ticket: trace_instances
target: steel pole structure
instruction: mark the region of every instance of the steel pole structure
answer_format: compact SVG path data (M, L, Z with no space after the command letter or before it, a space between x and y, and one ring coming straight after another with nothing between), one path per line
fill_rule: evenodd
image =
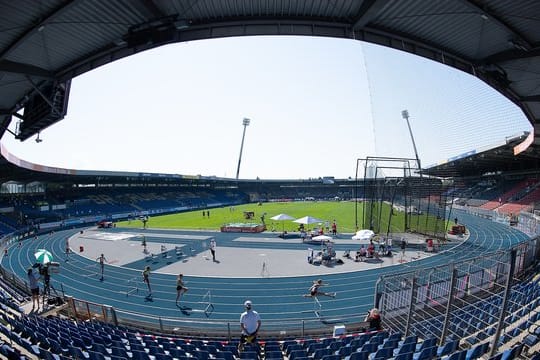
M408 110L403 110L401 113L403 118L406 120L408 128L412 142L418 167L419 171L421 170L421 165L416 146L412 131L409 120L409 115Z
M242 138L240 151L237 169L236 175L236 179L240 178L239 177L239 174L241 161L243 149L244 142L246 130L246 128L250 123L250 119L248 118L244 118L243 121L243 126L244 126Z

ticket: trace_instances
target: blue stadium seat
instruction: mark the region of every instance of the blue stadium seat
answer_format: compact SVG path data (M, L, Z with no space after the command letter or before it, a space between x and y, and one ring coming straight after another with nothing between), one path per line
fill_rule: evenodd
M305 350L301 344L295 343L296 344L291 344L289 345L284 349L287 356L289 356L291 352L299 350ZM307 355L307 350L306 353Z
M435 357L436 355L437 349L436 345L432 347L423 347L423 348L420 352L414 353L413 358L413 360L429 360Z
M178 358L182 356L187 356L185 351L183 349L179 349L174 347L172 347L168 350L169 352L169 354L175 358Z
M489 360L501 360L502 358L502 353L498 353L488 359Z
M210 355L208 351L200 350L195 350L191 352L191 355L199 360L208 360L210 357Z
M143 350L143 351L136 350L132 350L131 352L132 354L131 359L134 360L151 360L151 359L147 353Z
M269 345L268 342L265 346L265 352L281 351L281 347L278 345Z
M111 350L111 355L112 355L120 357L128 358L129 356L125 348L123 347L118 347L114 346L110 348Z
M106 360L105 356L102 353L90 350L88 350L89 358L87 359L92 360Z
M393 349L397 348L399 339L395 339L391 340L387 339L380 345L379 345L378 349L387 348L394 350Z
M361 351L357 352L354 352L349 356L347 360L367 360L369 355L369 352L365 351Z
M73 346L69 348L70 354L74 359L88 359L89 357L88 355L83 353L83 352L80 348L74 347Z
M388 338L387 337L387 341L396 340L400 341L403 335L401 332L398 332L390 334Z
M418 336L416 335L413 335L406 337L404 340L399 342L399 345L403 345L411 343L414 343L416 347L416 345L418 340Z
M523 344L519 344L510 349L505 350L502 354L501 360L512 360L519 356L520 356L523 346Z
M281 351L282 350L274 351L266 351L265 349L265 359L268 360L270 359L281 360L283 359L283 355Z
M393 356L393 348L380 348L382 349L378 349L375 353L370 354L369 359L372 360L385 360Z
M159 346L147 346L148 354L151 355L155 356L157 354L163 354L165 353L163 349Z
M255 360L259 360L259 353L258 355L256 351L242 351L240 354L240 359L246 359ZM201 360L203 359L198 359Z
M399 347L395 349L394 348L393 355L396 356L406 353L414 353L416 348L416 343L414 342L408 342L410 343L405 343L403 344Z
M98 352L106 356L110 355L109 354L106 347L103 344L99 343L94 343L91 350L95 352Z
M393 360L412 360L413 358L413 353L411 352L407 352L405 353L401 353L396 356L395 356Z
M348 346L344 346L342 347L336 351L336 354L343 358L350 355L352 353L353 349L352 347Z
M232 352L223 350L220 350L222 351L218 351L215 355L216 360L217 359L234 360L235 358ZM177 356L174 357L177 358Z
M459 345L459 340L455 340L448 342L441 346L437 348L437 357L441 358L440 357L448 355L456 351Z
M207 344L208 345L214 346L217 350L221 350L223 349L223 345L222 342L218 341L208 341ZM267 343L268 345L268 342Z
M322 359L324 356L328 355L332 355L332 350L331 350L328 348L320 348L322 349L317 349L313 354L313 359L316 360Z
M474 360L479 358L486 352L487 352L489 344L488 343L484 343L484 344L477 345L477 346L471 349L467 350L467 353L465 359L468 360Z
M307 352L309 356L313 355L313 354L316 350L325 348L325 345L321 342L312 342L314 343L310 343L307 348Z
M376 343L369 343L369 342L362 345L361 350L361 351L365 351L369 353L372 353L376 351L378 347L378 344Z
M428 338L426 339L422 342L418 344L417 344L415 353L416 352L419 352L426 348L430 348L434 346L436 346L437 340L437 338L431 337L433 338Z
M39 348L39 357L40 359L49 360L59 360L51 352L45 349L41 348Z
M341 357L339 355L331 354L330 355L326 355L322 357L322 360L341 360Z
M288 355L289 360L294 360L298 358L308 357L307 351L304 349L295 349L297 350L292 350Z
M533 334L529 334L522 340L523 344L524 344L529 347L531 347L535 345L538 342L539 338L535 335Z
M173 357L170 355L162 353L158 353L156 354L155 355L155 360L173 360Z
M285 340L282 344L282 350L286 352L286 351L288 347L289 346L298 344L298 342L294 340Z
M345 344L344 342L340 340L333 341L335 342L330 343L328 347L334 352L340 348L346 345Z
M237 346L233 345L224 345L223 347L223 351L227 351L231 352L234 356L238 357L239 355Z

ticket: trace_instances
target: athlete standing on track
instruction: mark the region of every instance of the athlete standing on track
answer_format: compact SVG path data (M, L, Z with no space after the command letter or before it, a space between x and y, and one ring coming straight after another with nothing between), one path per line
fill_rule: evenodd
M104 279L104 266L105 262L108 262L103 253L95 260L99 262L101 270L101 276L100 281L103 281Z
M176 285L177 295L176 299L176 303L178 306L178 302L181 296L189 290L185 285L184 281L183 280L183 274L179 274L177 278Z
M150 272L150 266L146 266L144 271L142 272L143 282L146 283L149 291L149 296L153 295L152 294L150 282L149 278Z

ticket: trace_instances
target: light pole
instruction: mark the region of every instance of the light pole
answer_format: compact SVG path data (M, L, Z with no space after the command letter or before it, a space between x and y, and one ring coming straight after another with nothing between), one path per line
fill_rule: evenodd
M239 177L239 174L241 161L243 149L245 135L246 131L246 127L250 124L250 119L248 118L244 118L242 123L244 127L243 132L242 138L240 151L237 169L236 175L236 179L240 178Z
M417 165L420 172L421 170L421 165L416 146L415 142L411 128L409 121L409 115L408 110L404 110L401 112L402 118L404 118L406 120L408 128L411 138L414 150L417 163Z

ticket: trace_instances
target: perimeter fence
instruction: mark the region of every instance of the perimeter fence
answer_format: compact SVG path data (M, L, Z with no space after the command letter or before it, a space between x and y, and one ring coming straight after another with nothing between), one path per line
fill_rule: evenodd
M538 318L540 310L540 283L531 270L536 266L540 253L540 237L519 244L508 250L502 250L466 260L432 268L382 276L378 280L375 297L377 306L384 315L384 327L408 336L415 335L421 338L436 338L439 346L453 339L463 339L463 345L473 346L488 343L493 355L502 346L509 346L520 339L515 329L525 330Z

